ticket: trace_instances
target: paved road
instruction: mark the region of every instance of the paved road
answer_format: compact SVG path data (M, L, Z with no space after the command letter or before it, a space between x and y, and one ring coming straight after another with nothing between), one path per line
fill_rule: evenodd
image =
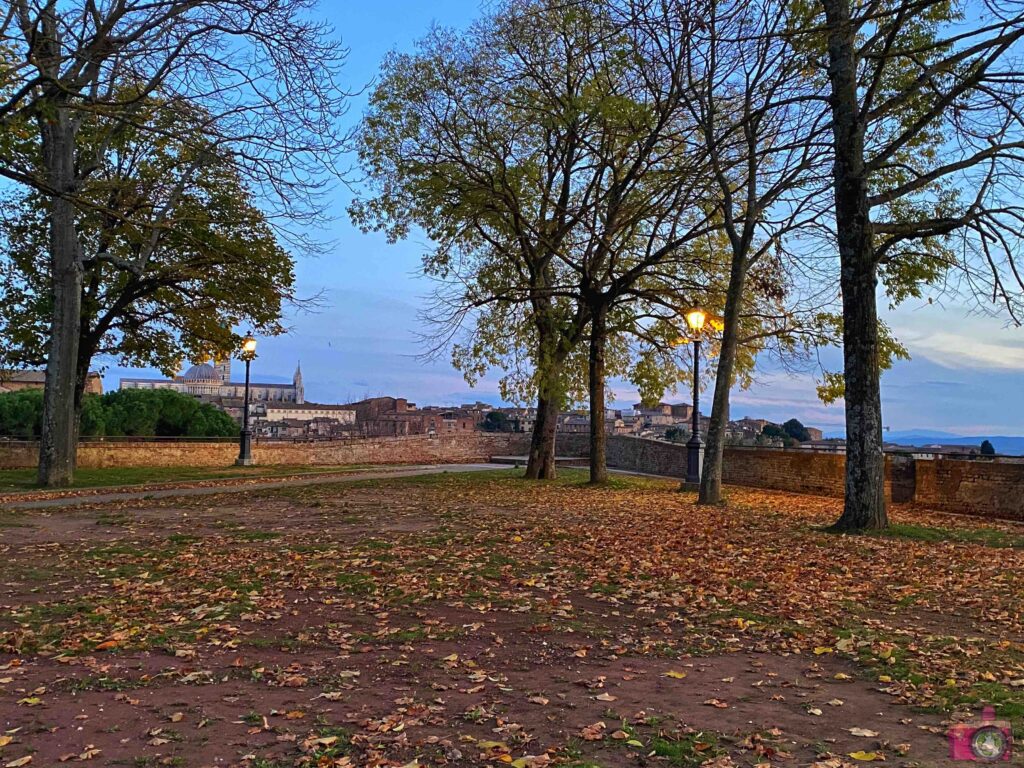
M376 471L360 471L337 474L314 475L307 477L238 484L229 482L217 485L179 488L164 488L145 491L121 491L78 496L7 502L0 505L0 510L27 510L69 507L127 501L173 497L211 495L227 493L239 493L259 490L352 482L362 480L417 476L456 472L471 472L489 470L509 470L514 468L509 465L481 463L476 464L422 465L405 467L401 469Z

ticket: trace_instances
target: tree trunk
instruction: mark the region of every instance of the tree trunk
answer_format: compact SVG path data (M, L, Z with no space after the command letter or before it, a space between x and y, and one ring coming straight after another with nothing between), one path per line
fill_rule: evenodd
M729 401L738 344L739 322L748 263L744 256L734 256L724 311L723 333L717 368L712 407L707 433L704 460L698 499L698 504L715 505L721 503L721 490L723 470L723 460L726 431L730 416Z
M81 299L83 272L78 256L74 205L67 196L75 191L75 130L66 107L55 105L52 112L40 118L43 156L48 181L53 191L49 200L51 291L52 303L50 333L48 348L38 474L40 484L50 487L67 486L72 482L75 462L77 430L75 409Z
M851 21L850 0L823 0L829 31L828 47L835 157L834 177L837 238L840 258L843 321L846 424L846 463L844 511L834 527L839 530L882 529L888 525L884 495L884 463L879 374L879 348L876 300L877 274L870 209L867 202L868 182L864 158L864 119L860 112L857 88L856 36Z
M554 479L556 475L555 450L557 419L562 400L561 379L561 366L564 361L559 342L559 333L555 322L552 301L549 296L541 295L533 299L534 322L537 332L537 353L536 357L538 388L537 416L532 436L530 453L525 478L542 480Z
M606 408L605 373L605 351L607 330L605 326L606 310L602 307L595 310L592 314L588 371L589 377L590 431L590 484L602 484L608 481L607 455Z
M559 411L557 396L552 397L542 393L538 395L537 414L532 435L530 451L525 477L529 479L540 480L554 479L556 475L555 460L555 443L557 420Z

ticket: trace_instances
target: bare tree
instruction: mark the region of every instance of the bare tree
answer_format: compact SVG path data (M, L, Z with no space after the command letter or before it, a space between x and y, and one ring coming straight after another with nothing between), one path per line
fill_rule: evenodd
M314 221L322 210L319 193L343 140L336 123L345 96L334 81L344 53L323 25L308 20L313 0L39 0L12 0L0 22L4 90L0 102L0 175L44 193L49 198L49 252L52 300L39 471L40 483L56 486L71 482L75 455L74 394L83 283L83 252L76 227L77 209L90 203L79 195L84 182L98 169L99 159L128 125L145 132L162 122L138 119L142 108L155 96L171 111L192 103L202 114L195 136L230 155L283 234L297 234L287 225ZM107 135L87 142L78 140L84 119L102 116ZM15 137L27 131L37 135L39 152L29 151ZM94 258L116 260L116 255L100 253Z
M835 291L814 289L815 300L809 302L807 292L792 294L787 262L800 256L788 247L792 237L815 226L821 214L822 193L827 183L827 157L823 136L827 123L821 84L803 75L804 56L784 34L793 22L787 3L708 0L687 11L687 15L697 15L704 21L689 33L685 53L686 78L685 105L689 119L699 128L699 143L694 151L706 156L713 182L707 197L721 219L724 247L729 254L728 277L724 299L714 393L699 499L702 504L720 502L723 452L729 415L729 395L736 378L737 355L743 346L755 350L773 338L792 353L797 345L828 343L832 338L822 312L835 298ZM655 6L658 10L649 23L667 30L681 25L677 6Z
M835 217L843 306L843 333L847 452L844 512L835 525L840 531L887 526L879 371L880 339L876 305L879 276L914 292L955 264L971 276L988 272L991 296L1013 312L1022 284L1014 263L1024 219L1018 193L1007 181L1020 178L1024 153L1022 40L1024 36L1024 6L1014 0L956 4L931 0L854 3L850 0L820 0L824 19L805 19L797 35L811 55L820 57L827 72L833 136Z

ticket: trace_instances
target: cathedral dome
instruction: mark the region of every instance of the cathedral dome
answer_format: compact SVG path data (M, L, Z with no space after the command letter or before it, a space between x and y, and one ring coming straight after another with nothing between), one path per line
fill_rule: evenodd
M210 364L203 363L191 367L184 373L183 378L190 381L217 381L219 378L214 368Z

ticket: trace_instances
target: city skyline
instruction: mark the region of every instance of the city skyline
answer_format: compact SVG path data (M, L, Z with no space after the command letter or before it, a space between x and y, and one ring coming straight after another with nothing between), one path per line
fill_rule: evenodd
M335 219L320 235L332 244L319 259L299 258L297 268L299 296L312 296L323 290L322 306L315 314L289 312L285 319L292 332L286 336L262 340L254 370L268 381L284 381L301 359L309 399L322 402L346 402L373 395L397 395L419 402L449 405L479 400L499 405L496 376L488 376L472 390L445 359L429 362L418 359L418 312L431 285L415 276L426 243L421 235L391 246L381 234L363 235L349 223L345 210L351 192L339 184L331 211ZM881 315L912 354L911 361L899 361L881 378L885 424L894 430L930 429L962 434L1024 434L1024 413L1008 408L1024 366L1024 331L1006 328L1004 319L973 316L962 307L915 301ZM407 50L432 24L464 26L479 14L475 0L445 0L426 6L416 4L397 16L385 6L340 4L324 9L351 51L344 74L351 91L359 91L371 82L385 53L393 48ZM791 376L765 362L753 389L733 393L732 415L781 419L794 417L830 432L843 429L843 403L826 406L817 401L812 373ZM635 387L612 381L616 406L637 401ZM128 370L99 359L98 368L106 365L105 386L113 389ZM347 119L353 126L363 111L366 92L355 95ZM842 366L840 350L823 350L824 366L834 370ZM688 387L663 399L689 402Z

